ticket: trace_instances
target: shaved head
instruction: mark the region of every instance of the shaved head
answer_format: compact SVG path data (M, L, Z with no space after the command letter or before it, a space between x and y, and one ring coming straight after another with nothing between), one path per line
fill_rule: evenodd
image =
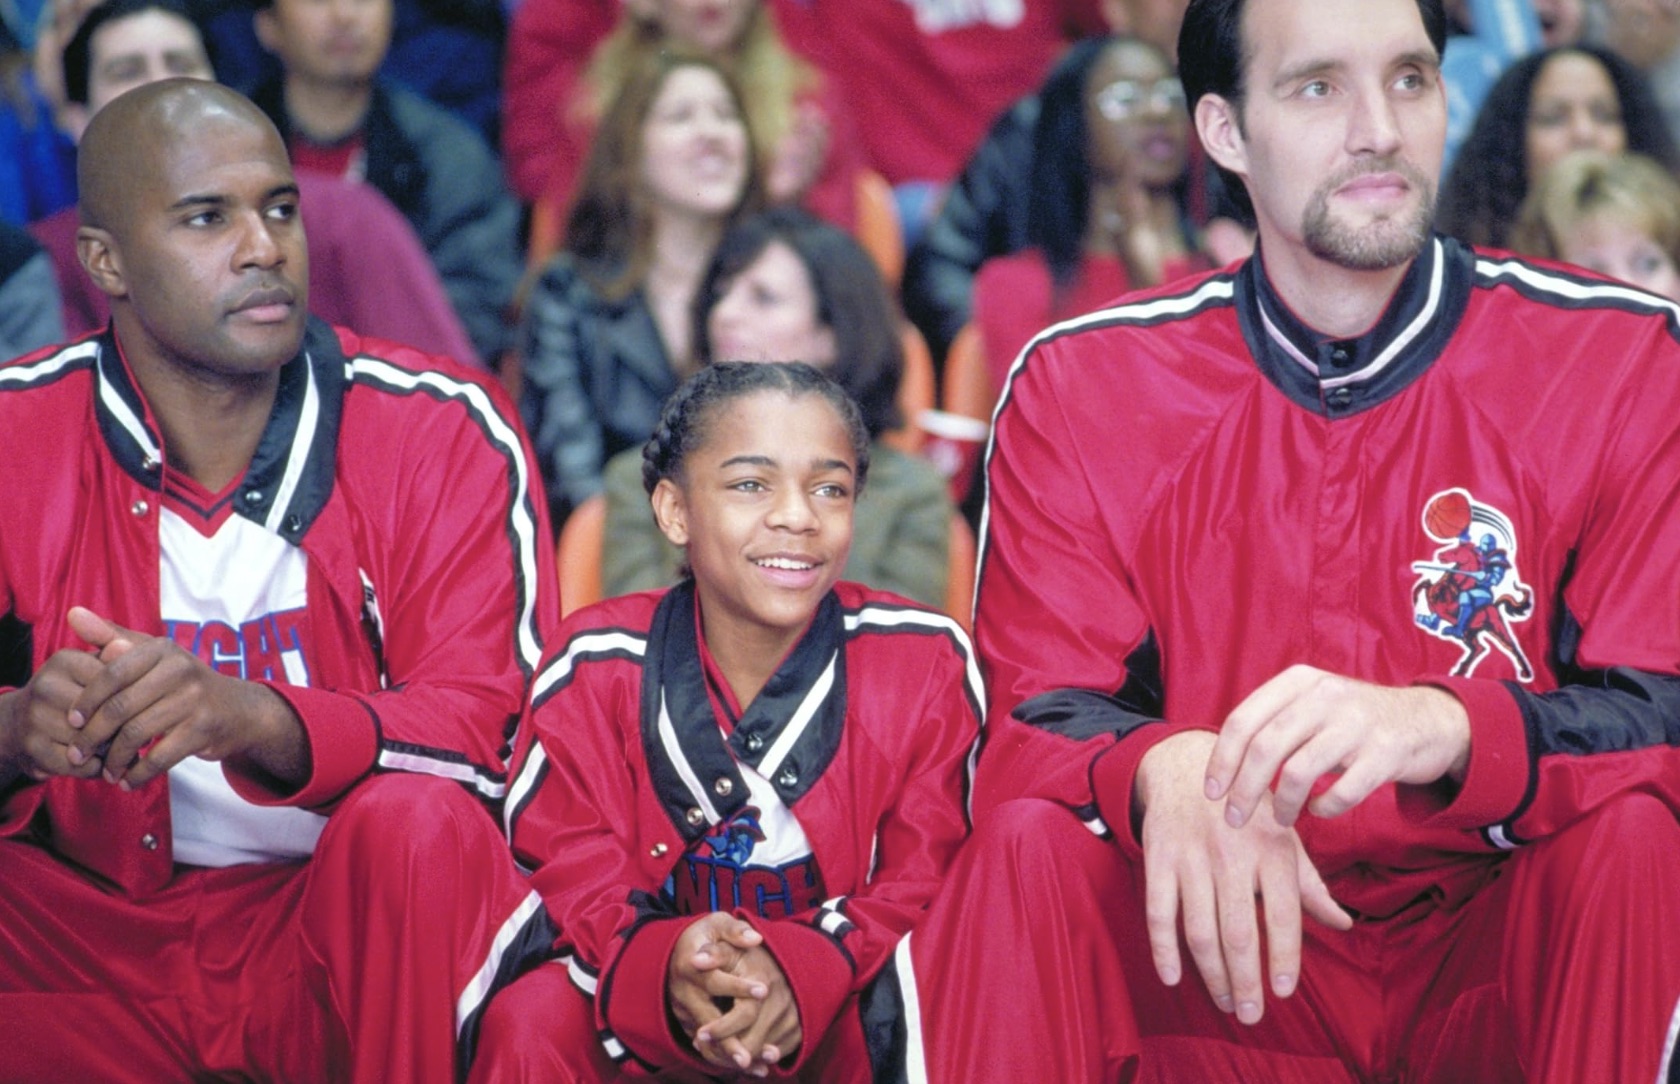
M120 95L93 116L78 147L77 169L82 223L121 234L131 196L137 191L141 179L154 175L163 159L172 154L183 139L208 139L232 126L265 130L284 159L284 144L269 118L245 97L220 84L193 78L174 78L147 84Z
M120 95L95 113L78 148L82 225L77 232L78 257L97 287L110 298L115 334L145 387L145 371L188 373L194 380L266 386L299 348L306 322L308 263L296 183L282 138L267 117L239 93L209 81L187 78L151 82Z

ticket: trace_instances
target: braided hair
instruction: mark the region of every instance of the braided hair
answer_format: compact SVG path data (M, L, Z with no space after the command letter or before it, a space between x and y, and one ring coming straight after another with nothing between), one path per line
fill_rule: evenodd
M686 457L706 442L713 419L731 402L762 391L780 391L791 397L818 395L832 406L846 431L856 461L854 491L860 496L868 473L870 438L858 406L847 392L818 369L802 362L719 362L703 367L689 378L667 399L655 430L643 449L643 488L651 495L661 480L669 478L680 485Z

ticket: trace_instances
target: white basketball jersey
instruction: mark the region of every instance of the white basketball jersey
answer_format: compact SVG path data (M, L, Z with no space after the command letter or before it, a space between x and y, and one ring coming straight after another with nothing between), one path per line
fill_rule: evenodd
M226 500L237 488L230 488L222 499L207 498L208 508L194 507L205 492L174 477L160 516L161 554L161 608L166 634L219 672L243 679L266 679L299 686L309 685L309 657L304 637L307 600L307 560L303 551L247 519L230 514ZM175 861L210 867L305 858L311 854L327 818L298 808L257 806L240 797L227 782L220 764L191 756L168 772Z

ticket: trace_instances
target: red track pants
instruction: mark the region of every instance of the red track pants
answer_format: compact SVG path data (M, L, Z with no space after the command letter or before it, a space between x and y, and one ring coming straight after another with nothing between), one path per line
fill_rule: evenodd
M1164 987L1154 973L1145 932L1141 870L1057 805L1027 800L999 810L967 844L927 919L909 937L915 982L906 1000L920 1029L910 1047L928 1082L1105 1081L1375 1081L1573 1084L1667 1082L1680 984L1680 824L1668 807L1647 796L1629 796L1557 835L1490 862L1487 883L1453 911L1426 900L1387 921L1361 921L1345 935L1307 923L1300 988L1290 999L1268 998L1261 1024L1248 1028L1215 1008L1184 949L1186 975L1177 988Z
M225 1076L283 1081L448 1082L456 1077L457 1030L473 1030L490 990L520 965L513 957L552 937L545 913L514 866L491 816L454 782L394 774L364 783L334 811L310 862L180 870L164 891L140 900L112 893L37 845L0 840L0 1082L168 1081Z

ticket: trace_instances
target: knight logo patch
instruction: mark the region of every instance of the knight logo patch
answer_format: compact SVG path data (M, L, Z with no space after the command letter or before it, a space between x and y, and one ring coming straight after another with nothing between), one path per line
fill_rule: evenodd
M826 898L815 862L809 854L782 864L767 864L761 850L768 838L760 809L747 804L728 820L717 825L690 849L668 878L662 895L679 915L695 915L743 908L765 918L784 918L814 908Z
M1512 623L1525 621L1532 612L1534 594L1521 580L1517 567L1517 539L1511 521L1499 510L1474 500L1466 489L1452 488L1433 495L1424 506L1422 528L1438 546L1430 559L1413 562L1410 569L1418 575L1411 592L1416 622L1421 629L1461 647L1461 656L1450 672L1452 676L1470 676L1495 647L1512 662L1519 680L1530 683L1534 672L1512 628Z

